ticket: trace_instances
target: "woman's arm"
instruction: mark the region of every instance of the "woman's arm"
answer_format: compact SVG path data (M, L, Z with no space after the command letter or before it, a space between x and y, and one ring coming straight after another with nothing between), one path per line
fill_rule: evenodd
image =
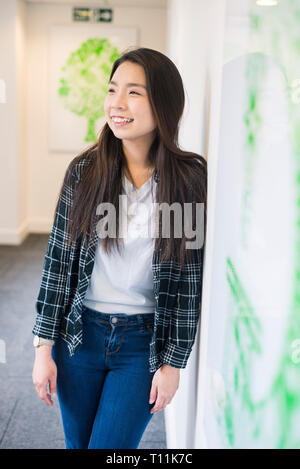
M198 324L200 317L202 292L203 259L204 253L204 247L193 251L193 261L186 264L182 270L180 276L178 291L178 306L172 312L170 319L169 335L164 348L160 355L161 362L177 368L185 368L195 340Z
M181 272L178 293L178 306L172 313L170 320L169 336L164 348L160 354L160 358L163 364L155 373L152 380L149 402L150 404L156 400L155 406L151 409L151 413L156 412L162 409L171 402L179 386L180 374L180 369L185 368L195 340L200 315L202 291L203 257L204 251L203 247L194 252L193 262L188 263Z
M73 195L75 178L70 172L70 167L68 167L63 181L61 193L59 198L52 228L49 238L47 249L44 261L41 284L36 304L36 320L32 331L34 335L46 339L54 340L58 338L61 318L63 314L67 273L71 247L67 245L68 237L66 228L73 199ZM40 345L35 348L35 358L32 375L32 379L37 392L39 396L47 405L52 406L53 402L50 398L56 395L56 386L57 370L56 365L51 355L52 345ZM49 384L49 393L47 390Z
M65 175L51 232L49 238L48 244L43 266L42 279L38 296L36 303L36 320L32 331L34 335L48 339L55 340L58 336L61 318L63 314L64 306L64 300L68 266L71 248L67 243L69 237L66 231L66 228L73 199L75 176L71 175L68 167Z

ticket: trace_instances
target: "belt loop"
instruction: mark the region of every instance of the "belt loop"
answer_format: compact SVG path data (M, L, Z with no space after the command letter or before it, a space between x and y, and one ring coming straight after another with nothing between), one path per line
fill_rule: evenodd
M144 319L142 314L138 314L137 317L137 321L141 332L143 332L145 326L144 325Z

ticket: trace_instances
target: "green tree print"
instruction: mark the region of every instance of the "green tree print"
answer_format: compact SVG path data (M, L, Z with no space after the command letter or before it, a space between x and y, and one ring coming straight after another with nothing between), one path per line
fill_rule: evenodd
M65 64L61 69L65 73L61 79L58 93L63 103L64 107L79 116L84 116L87 120L87 130L84 141L88 142L95 142L97 138L96 133L96 120L104 116L104 100L107 93L107 85L112 66L115 60L120 57L117 47L113 46L108 39L92 38L86 41L75 51L70 54Z

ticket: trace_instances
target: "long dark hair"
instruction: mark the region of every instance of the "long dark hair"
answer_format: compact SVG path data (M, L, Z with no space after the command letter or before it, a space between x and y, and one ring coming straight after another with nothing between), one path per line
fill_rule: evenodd
M184 108L184 88L180 74L174 63L165 55L158 51L147 48L138 48L133 50L127 50L114 62L110 76L109 81L120 64L126 61L141 65L145 71L147 91L154 118L157 124L156 133L148 154L149 165L154 166L157 184L156 203L160 204L164 202L170 205L175 202L181 203L183 213L184 203L193 202L204 202L204 238L206 230L207 163L205 159L197 154L181 150L178 144L178 134L179 124ZM85 167L81 178L76 186L67 229L70 244L83 236L87 247L89 237L93 235L97 222L95 214L98 203L109 202L114 205L117 215L119 211L119 198L122 188L121 176L123 167L127 167L121 139L117 139L106 122L101 130L98 141L72 160L69 166L63 182L61 192L65 183L70 181L70 176L76 164L83 158L88 159L89 163ZM174 224L171 216L170 225L170 238L162 237L160 218L159 236L155 239L155 252L160 251L162 262L171 258L182 265L192 254L193 249L185 249L186 238L184 232L181 238L174 238ZM117 216L116 225L116 237L101 238L101 242L106 253L111 252L112 247L116 247L120 253L119 221ZM194 215L195 211L193 208L193 226L195 227Z

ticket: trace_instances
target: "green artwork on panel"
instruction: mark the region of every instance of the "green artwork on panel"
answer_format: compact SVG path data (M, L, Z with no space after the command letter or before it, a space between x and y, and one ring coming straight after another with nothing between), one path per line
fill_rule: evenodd
M96 120L104 116L104 100L107 93L107 86L113 62L121 55L116 47L107 39L91 38L81 44L79 48L71 53L62 69L63 76L60 80L60 85L58 90L58 94L63 103L64 107L78 116L83 116L87 121L87 129L85 137L85 142L94 142L97 140L96 129Z
M243 149L244 163L244 179L243 183L241 228L242 237L241 242L244 249L247 249L247 235L251 221L251 199L252 187L255 175L255 170L257 163L257 155L258 137L261 120L259 109L259 103L260 83L263 83L266 70L265 55L258 53L248 56L246 72L246 78L248 87L247 106L244 116L244 121L246 132L245 144Z
M235 437L237 433L241 434L247 427L247 433L252 434L252 438L258 438L260 434L260 424L262 417L260 410L266 401L259 402L254 402L250 389L251 377L254 361L262 352L262 327L258 316L253 307L236 269L231 259L227 257L227 270L226 277L230 288L231 300L229 319L229 325L225 342L228 346L226 353L226 361L224 360L225 373L224 374L227 379L226 403L224 407L224 419L223 426L230 446L235 447L236 442Z
M262 338L263 331L259 316L260 312L254 310L246 288L232 260L228 256L226 276L229 289L228 319L223 354L224 360L222 374L225 382L226 392L225 404L219 406L216 416L225 447L237 448L244 443L250 447L264 447L264 441L267 441L267 447L300 449L299 423L300 419L300 227L300 84L299 55L300 51L299 28L300 11L299 2L292 0L286 0L280 9L272 8L252 11L249 15L252 38L260 39L260 53L249 55L249 59L246 78L247 82L247 107L244 114L245 138L245 146L242 153L244 160L244 174L241 217L241 248L247 250L247 235L251 220L251 199L256 167L257 146L261 120L259 109L260 97L260 84L265 71L264 53L271 53L283 71L286 83L293 164L295 204L294 208L296 213L294 230L293 271L293 285L285 327L282 332L281 353L269 387L262 399L256 399L251 393L251 373L255 365L255 360L259 359L264 344Z

